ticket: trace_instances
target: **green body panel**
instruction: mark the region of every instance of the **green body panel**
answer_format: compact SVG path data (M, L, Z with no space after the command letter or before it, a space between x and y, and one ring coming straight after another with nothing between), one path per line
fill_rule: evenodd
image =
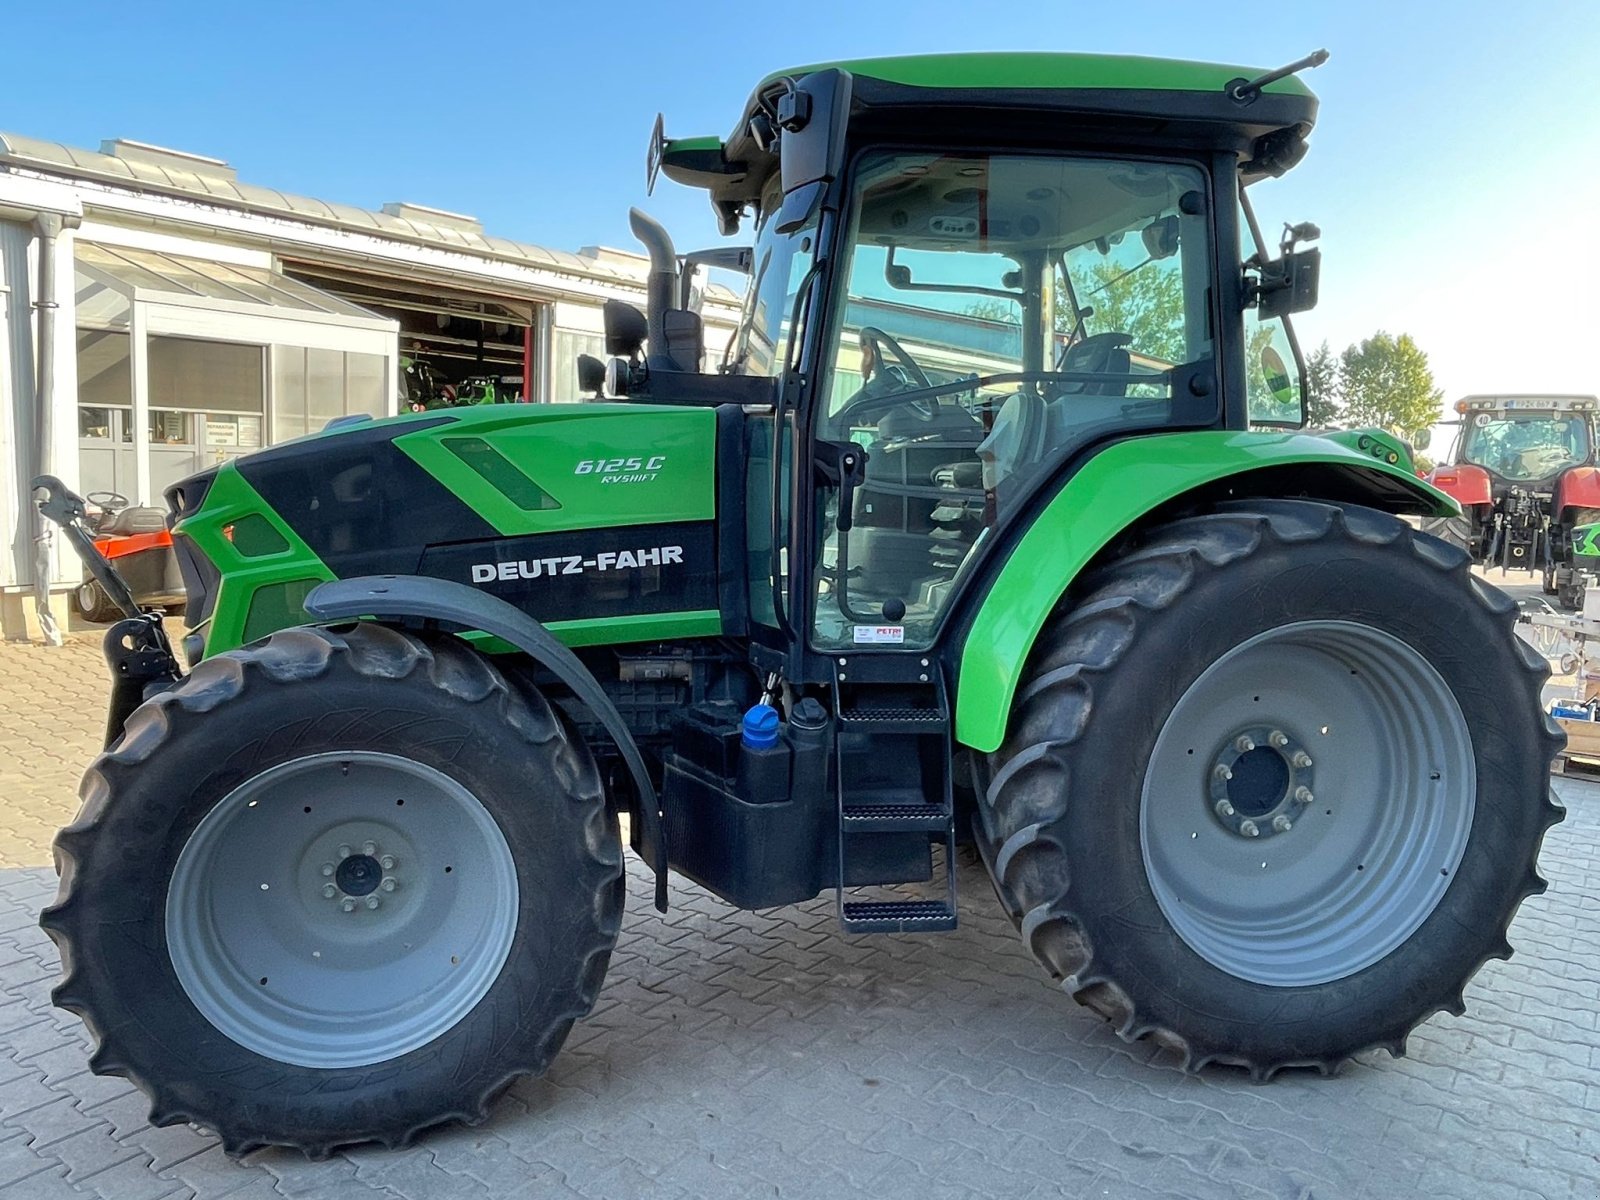
M998 748L1004 737L1015 688L1039 630L1074 578L1112 539L1155 508L1211 482L1263 468L1300 464L1322 464L1359 468L1400 479L1437 516L1459 515L1456 503L1387 455L1404 450L1397 440L1378 431L1342 431L1336 436L1206 431L1137 437L1108 446L1072 476L1039 514L1003 565L995 572L959 657L955 735L962 744L987 753Z
M221 578L206 635L207 655L233 648L247 641L246 628L250 610L258 592L306 580L324 581L335 578L323 562L273 510L240 473L232 461L221 466L200 510L174 526L174 533L191 538L198 550L216 566ZM254 548L234 541L231 527L247 518L265 521L282 541L285 549L250 555L244 551Z
M1600 564L1600 524L1578 525L1571 530L1572 551L1576 557L1589 560L1578 565L1593 569Z
M1010 90L1019 89L1112 89L1220 92L1232 81L1261 74L1259 69L1207 63L1136 56L1040 52L998 52L897 56L810 64L769 75L762 84L787 76L797 78L813 72L833 68L898 84L931 88ZM1297 78L1292 76L1267 85L1264 93L1309 96L1313 93Z
M655 405L586 404L485 406L402 416L336 428L274 448L336 439L345 434L386 428L395 430L394 445L503 537L716 519L716 415L712 409ZM234 461L220 466L201 506L173 527L214 564L221 578L204 638L207 657L307 619L301 603L310 588L336 574L247 480ZM719 611L698 609L655 614L611 613L546 623L553 634L571 647L719 635L724 631Z
M705 408L588 403L544 406L522 405L470 408L450 413L454 421L399 436L396 445L503 534L512 535L714 518L715 514L715 411ZM554 501L554 507L524 508L450 448L451 440L480 438ZM585 463L609 468L620 462L615 470L579 470ZM618 446L631 447L629 454L618 454Z

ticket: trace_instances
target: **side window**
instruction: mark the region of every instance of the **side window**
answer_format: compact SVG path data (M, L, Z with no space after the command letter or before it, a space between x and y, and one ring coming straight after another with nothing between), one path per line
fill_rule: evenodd
M1283 318L1261 321L1253 308L1244 313L1245 348L1247 376L1247 413L1252 424L1303 426L1305 422L1304 399L1293 346Z
M1255 307L1244 310L1243 322L1247 393L1247 416L1252 425L1303 427L1306 417L1298 355L1286 317L1262 320ZM1254 223L1241 203L1239 214L1239 226L1246 240L1244 248L1247 256L1252 250L1265 259L1269 250L1255 240Z

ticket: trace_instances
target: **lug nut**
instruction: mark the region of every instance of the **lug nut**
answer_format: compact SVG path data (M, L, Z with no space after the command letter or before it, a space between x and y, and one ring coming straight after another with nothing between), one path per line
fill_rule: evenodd
M375 842L369 840L364 843L362 849L364 854L370 856L375 854L377 850Z
M349 844L340 844L337 849L338 856L341 859L351 857L352 849Z
M385 870L392 870L396 864L394 856L385 854L379 860L381 867Z
M1269 741L1272 746L1280 749L1288 745L1289 740L1286 734L1279 730L1273 730L1269 736Z
M396 880L392 878L384 878L380 885L383 891L390 892L395 891L398 885Z
M1220 782L1225 782L1231 780L1233 774L1231 770L1228 766L1219 764L1214 770L1213 774L1215 779Z
M1283 815L1278 815L1273 820L1272 825L1274 830L1278 833L1286 833L1292 829L1292 823L1289 818Z
M321 867L321 874L326 877L334 875L335 867L333 863L324 863Z
M1226 799L1220 799L1214 807L1214 811L1221 817L1226 818L1233 816L1235 811L1231 803Z
M1241 822L1239 829L1240 833L1247 837L1253 838L1258 837L1260 832L1258 827L1253 820L1247 819Z
M1291 760L1293 766L1300 769L1306 769L1313 765L1312 760L1308 754L1303 751L1297 751L1293 756Z
M1314 800L1314 795L1310 789L1302 785L1296 788L1293 794L1293 799L1298 803L1304 805L1309 805Z
M326 898L333 899L338 893L338 889L333 883L328 883L323 886L322 891L322 895Z
M354 898L346 897L341 903L341 910L347 913L352 912L356 909L356 902Z
M381 902L380 898L375 895L369 895L366 899L365 904L367 909L374 910L380 906Z
M1246 735L1240 735L1236 740L1234 744L1236 750L1242 754L1247 753L1255 749L1256 744L1250 736Z

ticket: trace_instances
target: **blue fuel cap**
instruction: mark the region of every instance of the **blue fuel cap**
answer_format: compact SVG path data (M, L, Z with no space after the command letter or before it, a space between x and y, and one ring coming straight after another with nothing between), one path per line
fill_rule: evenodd
M779 716L775 708L765 704L757 704L749 709L743 716L742 725L742 742L744 746L754 749L765 749L775 746L778 740Z

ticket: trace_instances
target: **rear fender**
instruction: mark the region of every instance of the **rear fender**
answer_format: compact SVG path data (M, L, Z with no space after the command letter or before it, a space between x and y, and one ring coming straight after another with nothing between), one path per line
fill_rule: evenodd
M1600 509L1600 469L1593 466L1578 466L1565 471L1557 480L1552 514L1560 521L1565 521L1567 510L1574 508L1587 508Z
M1068 476L1012 546L978 600L959 653L955 736L962 744L983 752L994 752L1004 739L1015 690L1038 632L1073 582L1119 536L1181 503L1198 507L1243 496L1292 496L1362 504L1390 511L1432 516L1459 516L1462 510L1454 500L1413 473L1404 443L1378 431L1347 431L1326 435L1202 431L1138 437L1107 445Z
M1470 464L1437 466L1428 478L1428 482L1457 501L1464 508L1492 505L1492 482L1488 472L1481 467Z
M559 678L591 711L615 743L632 779L637 797L635 816L643 822L641 841L651 840L656 855L656 906L666 911L666 835L656 791L636 742L618 710L585 665L541 623L502 599L462 583L421 576L366 576L323 583L313 589L304 602L305 609L316 621L329 622L366 617L382 620L408 620L438 623L465 631L478 631L512 645Z

